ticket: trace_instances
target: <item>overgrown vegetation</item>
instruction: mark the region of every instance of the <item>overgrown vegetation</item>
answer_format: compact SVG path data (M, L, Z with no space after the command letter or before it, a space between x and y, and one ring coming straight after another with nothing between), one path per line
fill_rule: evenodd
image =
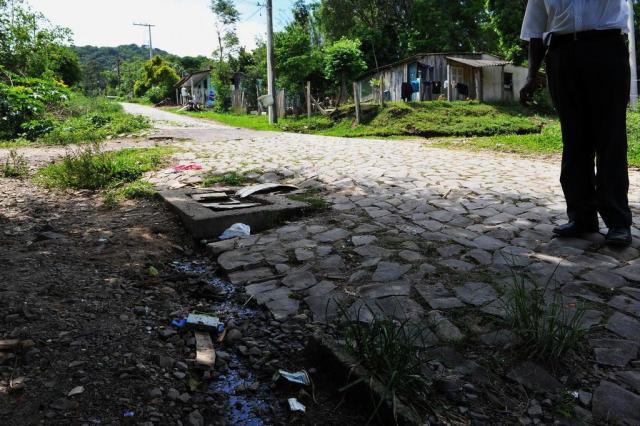
M203 187L210 187L218 185L241 186L250 183L256 182L257 181L248 175L258 174L258 171L249 171L245 172L233 171L223 173L210 173L205 176L203 180Z
M292 132L321 134L330 136L361 137L418 136L425 137L448 136L476 136L539 133L545 123L549 120L536 115L522 107L514 105L489 105L472 101L458 102L435 101L420 103L408 103L396 102L388 103L383 109L370 112L368 121L358 126L354 126L352 112L353 106L345 106L338 110L334 119L324 116L281 119L278 124L278 129ZM268 124L267 116L256 116L221 114L207 111L186 113L193 116L212 119L226 124L260 130L274 130Z
M381 400L374 402L375 406L369 422L375 418L385 399L391 400L394 410L398 400L402 398L410 406L418 401L425 400L429 389L429 382L421 373L426 361L423 352L424 345L422 327L412 323L408 320L400 322L383 315L375 315L371 323L364 323L358 320L362 314L367 315L362 310L376 312L380 309L363 304L357 312L350 314L345 309L340 309L343 322L343 334L345 347L384 387L384 394ZM356 381L347 385L344 389L354 386L360 382Z
M553 276L543 285L529 280L524 276L513 273L514 280L513 286L508 289L505 296L506 319L510 328L521 340L520 346L525 356L547 362L557 361L569 351L577 348L582 342L587 330L582 325L585 309L582 304L574 303L567 303L561 295L554 291L551 285Z
M5 163L1 165L0 170L0 175L7 178L19 178L27 176L29 172L28 162L24 156L20 154L14 149L10 150L10 151Z
M319 211L328 210L329 206L328 202L324 198L320 196L316 190L310 190L303 193L297 194L293 194L286 196L292 200L307 203L313 211Z
M173 150L168 147L159 147L140 149L126 149L118 151L103 152L98 144L91 144L68 154L61 160L38 171L36 178L37 183L49 187L98 190L119 188L128 183L135 182L142 177L144 173L160 168L165 163L165 159ZM144 185L135 186L124 192L130 195L139 194Z

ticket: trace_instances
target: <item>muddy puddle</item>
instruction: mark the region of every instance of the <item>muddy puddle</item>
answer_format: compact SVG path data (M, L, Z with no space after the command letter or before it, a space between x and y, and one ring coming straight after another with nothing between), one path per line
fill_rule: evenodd
M257 381L249 366L239 357L229 350L228 369L209 385L209 389L220 395L224 395L227 403L225 418L228 425L259 426L270 423L267 415L270 411L270 406L261 395L265 394L269 389ZM257 311L247 306L237 296L235 286L216 276L215 269L205 262L195 261L177 261L172 263L173 269L179 272L205 281L227 297L210 304L208 311L220 317L222 321L226 323L230 321L239 322L249 319L256 315ZM228 348L222 348L226 353Z

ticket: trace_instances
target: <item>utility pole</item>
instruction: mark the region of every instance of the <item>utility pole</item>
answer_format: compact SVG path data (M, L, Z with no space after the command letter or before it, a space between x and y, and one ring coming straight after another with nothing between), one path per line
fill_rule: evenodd
M634 0L628 0L630 10L629 17L629 27L630 31L629 36L630 65L631 69L631 77L630 100L631 107L633 111L637 111L638 99L638 75L637 71L636 48L635 28L634 9Z
M139 26L146 27L148 28L149 38L149 58L152 60L153 56L152 33L151 28L156 26L151 24L137 23L133 23L134 26Z
M273 97L273 104L268 107L269 121L270 124L276 124L278 120L277 113L277 97L275 83L274 59L273 44L273 33L272 10L272 0L266 0L267 20L267 67L268 93Z

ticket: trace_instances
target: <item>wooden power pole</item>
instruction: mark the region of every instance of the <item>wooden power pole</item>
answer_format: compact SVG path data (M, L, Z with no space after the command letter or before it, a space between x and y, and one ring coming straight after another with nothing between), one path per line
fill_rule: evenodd
M272 96L273 104L268 107L269 123L272 124L276 124L278 119L277 114L277 97L275 83L274 59L273 44L273 30L272 7L272 0L266 0L267 20L267 73L268 93Z
M148 28L149 38L149 58L152 60L153 56L152 33L151 28L156 26L155 25L149 24L137 23L132 24L135 26L139 26L146 27Z

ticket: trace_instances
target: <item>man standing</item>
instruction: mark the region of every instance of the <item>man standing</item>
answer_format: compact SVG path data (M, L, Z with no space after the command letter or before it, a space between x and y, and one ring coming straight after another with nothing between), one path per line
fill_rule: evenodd
M531 102L536 86L536 75L545 57L549 89L561 122L563 143L561 182L566 201L569 222L554 229L554 233L561 237L574 237L587 233L599 231L598 212L608 228L607 244L626 247L632 243L631 231L632 217L628 202L629 183L627 157L626 111L629 100L630 78L629 54L625 36L628 32L629 7L627 0L529 0L522 28L521 38L529 41L529 74L527 83L521 92L521 100L525 103Z

